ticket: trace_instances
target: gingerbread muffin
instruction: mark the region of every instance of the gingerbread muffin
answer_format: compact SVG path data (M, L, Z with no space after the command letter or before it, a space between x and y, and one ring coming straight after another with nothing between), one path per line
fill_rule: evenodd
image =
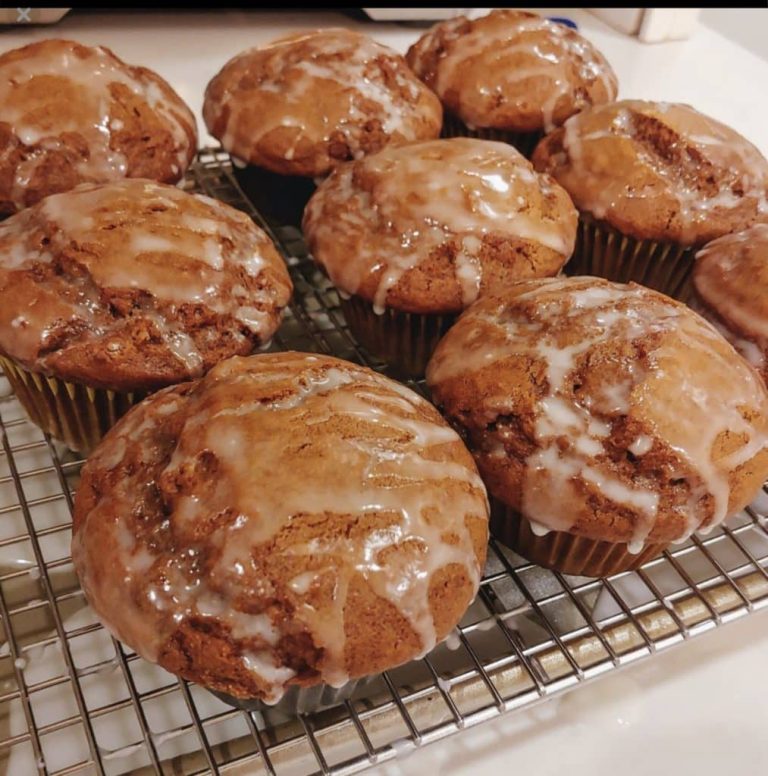
M322 178L343 162L376 152L389 145L398 145L439 136L443 114L438 99L413 75L400 54L360 33L344 29L331 28L294 35L242 53L227 63L207 86L203 114L208 129L236 159L242 160L235 169L249 193L268 209L291 220L299 220L315 178Z
M144 178L171 183L180 180L196 152L197 136L194 115L169 84L151 70L126 64L107 48L87 46L71 41L54 39L36 42L0 55L0 213L10 214L33 204L50 194L66 191L83 182L106 182L127 178Z
M290 352L231 359L216 366L204 378L158 392L138 405L108 434L86 464L76 496L72 557L88 600L106 627L143 657L180 676L235 699L260 700L292 711L303 710L312 690L323 684L351 691L354 680L424 655L457 624L478 589L486 552L488 507L484 489L468 450L431 405L409 389L370 370L335 358Z
M690 305L707 318L760 373L768 384L768 224L757 224L746 230L719 238L697 253L692 276L693 298Z
M406 58L416 74L438 95L445 109L444 136L467 135L510 142L528 157L542 136L582 109L614 100L617 94L617 79L610 65L591 43L569 27L524 11L496 10L485 16L471 20L462 16L437 23L409 49Z
M104 184L82 184L69 192L53 195L0 223L0 363L32 420L75 450L88 450L139 395L200 375L225 357L248 354L271 339L293 288L286 269L269 238L244 214L215 200L186 193L175 187L138 179Z
M494 502L491 530L501 540L533 562L568 573L600 577L634 568L700 529L709 530L750 502L768 475L768 392L758 375L711 325L683 304L641 286L617 284L594 278L582 277L523 281L500 296L481 299L461 317L438 346L426 374L434 399L467 441Z
M339 168L319 188L307 206L302 226L311 252L338 289L345 315L356 337L374 354L406 374L421 375L436 344L458 314L480 295L524 278L556 275L572 252L578 216L566 193L548 176L535 173L527 160L508 144L465 138L430 141L399 148L391 148Z
M632 280L679 298L685 295L696 249L713 239L768 218L768 162L753 145L735 131L686 105L632 100L597 107L574 116L540 143L532 159L537 169L551 173L569 193L581 214L578 240L568 273L597 275L621 282Z

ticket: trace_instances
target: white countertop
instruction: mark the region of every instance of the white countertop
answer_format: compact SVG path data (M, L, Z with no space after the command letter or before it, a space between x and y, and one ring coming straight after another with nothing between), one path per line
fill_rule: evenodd
M672 650L614 673L531 710L513 713L378 768L381 774L439 773L460 776L514 772L543 775L598 776L619 771L624 776L637 776L651 772L720 776L724 773L768 773L768 612L762 612L697 638ZM363 24L338 13L217 11L213 12L71 14L55 27L5 29L0 37L0 48L4 50L44 37L70 37L86 43L107 45L128 62L148 66L163 75L193 108L198 118L202 144L212 144L199 116L205 84L229 58L246 48L293 30L329 25L358 27L403 52L420 30L391 24ZM739 130L768 156L768 105L764 100L768 74L768 62L703 26L689 41L644 45L610 29L588 13L551 9L577 19L583 32L609 57L619 77L621 96L685 102Z

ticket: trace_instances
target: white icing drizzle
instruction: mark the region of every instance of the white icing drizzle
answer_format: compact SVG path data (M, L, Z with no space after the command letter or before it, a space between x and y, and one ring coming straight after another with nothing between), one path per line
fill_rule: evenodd
M412 141L424 136L424 101L432 97L409 70L400 54L362 34L342 28L330 28L295 35L243 52L228 63L208 87L203 111L207 127L218 135L224 148L243 159L258 161L260 142L276 129L291 128L295 132L282 158L293 161L300 142L328 142L334 133L342 133L356 159L364 155L361 127L371 120L378 121L386 135ZM333 100L316 101L317 88L333 88ZM231 77L236 73L252 73L250 79ZM435 136L440 129L436 120L434 132L426 131L426 136ZM258 120L255 115L254 104L259 105ZM439 117L439 106L433 107Z
M567 154L557 154L549 160L538 159L570 193L578 207L600 219L631 219L635 212L645 222L649 208L673 206L675 219L667 227L669 234L658 239L674 239L686 245L700 243L702 234L715 215L728 214L738 208L744 209L744 223L748 223L757 213L768 212L768 163L756 147L733 130L683 104L666 104L662 111L656 103L633 100L625 100L594 108L571 117L564 124L562 143ZM714 191L701 187L688 168L694 163L689 158L685 164L675 158L667 159L652 149L639 132L643 118L653 118L680 136L681 142L693 147L703 160L695 165L700 172L709 164L713 171L709 177L717 184ZM627 157L627 142L635 155L628 179L603 163L604 159ZM646 185L637 185L641 178Z
M504 10L471 21L468 29L461 29L468 24L466 17L458 17L435 25L409 51L408 60L415 72L429 83L444 102L448 102L462 120L472 128L501 125L493 112L499 102L504 106L510 103L526 111L539 113L538 125L549 133L556 125L555 116L564 99L571 105L571 113L591 104L591 99L584 95L584 87L599 81L605 94L602 99L609 102L617 95L617 80L609 64L590 43L568 27L531 14ZM531 106L531 98L546 83L546 96L539 105ZM437 50L437 65L431 64Z
M768 224L756 224L746 230L721 237L711 242L697 254L693 275L693 284L699 299L694 299L691 306L710 321L749 363L766 375L766 355L768 351Z
M16 169L10 198L18 209L24 207L25 188L40 165L46 164L50 152L62 148L60 137L64 132L77 133L87 143L88 153L79 157L76 168L80 180L98 182L120 179L130 173L127 160L114 133L123 130L123 122L110 116L115 104L111 89L118 85L140 97L161 120L173 139L177 174L186 169L195 132L195 119L190 110L175 93L168 94L160 86L160 77L144 68L132 68L103 47L89 47L63 40L46 40L26 47L26 55L22 57L11 56L16 52L7 52L0 60L0 122L6 122L26 148L23 159Z
M565 213L551 201L557 194L548 177L537 174L517 150L508 144L464 138L454 138L391 148L338 169L318 189L306 208L303 227L314 256L325 268L337 288L351 295L357 292L370 276L380 273L373 301L375 310L383 313L388 293L408 271L415 269L443 246L453 245L455 279L462 307L476 300L482 283L484 236L497 236L547 248L566 259L571 255L575 239L576 212ZM567 201L564 195L557 201L562 206ZM560 269L554 262L553 273ZM339 250L348 244L350 250Z
M128 289L149 295L136 303L130 316L147 318L154 330L191 377L202 373L203 357L176 311L180 305L200 305L221 315L230 315L263 341L269 339L279 322L279 310L288 300L291 282L270 240L245 214L212 199L188 194L175 187L133 178L108 184L83 184L69 192L51 196L0 224L0 289L12 281L14 272L27 271L73 253L72 245L83 247L76 255L80 274L60 286L66 291L53 302L41 282L40 303L0 312L0 323L7 316L14 337L2 339L0 345L15 358L31 364L58 319L79 319L88 327L84 337L95 339L119 333L127 319L111 317L99 296L100 289ZM263 281L250 291L242 283L242 273L255 279L266 267L284 277L282 288ZM109 249L100 244L105 233L110 241L119 241L120 250ZM106 346L110 352L118 352L122 346L117 339ZM159 311L158 303L171 306L171 313ZM42 246L42 228L48 245Z
M390 602L410 624L425 654L438 641L428 593L435 573L458 566L476 592L482 571L465 518L487 519L486 491L473 465L448 452L446 446L458 446L459 438L422 398L378 374L334 359L290 353L231 359L213 368L186 399L168 389L146 400L143 413L132 413L97 451L91 465L100 469L124 458L126 439L151 454L158 413L181 412L182 423L173 454L157 479L170 501L169 518L157 528L162 547L173 541L173 552L158 553L146 540L135 541L124 524L133 512L141 472L124 475L85 518L99 523L110 513L117 541L116 561L125 570L127 598L119 608L107 601L125 593L96 584L91 573L100 548L90 544L87 523L76 533L72 551L87 597L107 625L143 656L156 661L166 638L190 617L202 617L226 625L242 650L242 664L266 685L265 698L271 704L279 699L296 673L278 660L276 648L283 636L306 628L316 647L323 650L322 681L338 687L348 681L345 652L345 608L350 585L364 583L378 596ZM274 549L295 572L282 581L266 575L256 552L301 522L293 540ZM198 476L182 493L166 483L187 480L186 473L202 453L216 457L215 477ZM258 609L260 601L280 594L292 601L292 621L284 622ZM195 530L225 511L237 518L207 531L201 543ZM163 569L162 585L147 584L149 567ZM207 547L217 550L204 575L199 569ZM310 530L322 516L325 530ZM286 429L306 429L303 435L286 433ZM288 475L291 487L278 485Z
M730 473L768 448L768 435L762 418L768 411L768 396L757 375L734 355L715 330L684 307L638 286L624 286L586 278L531 281L509 300L489 299L478 302L445 337L427 369L427 382L439 396L440 384L461 375L466 376L512 356L527 356L546 365L547 391L535 404L534 439L537 447L527 459L522 485L522 513L538 527L566 532L573 524L573 505L580 502L583 483L634 514L634 532L629 545L638 553L659 517L659 494L652 481L634 474L629 484L618 472L605 447L613 421L628 415L646 428L626 448L637 458L648 454L659 443L676 454L687 468L690 496L686 504L671 506L671 511L683 517L686 526L680 538L686 538L706 521L709 526L718 524L730 513ZM617 381L582 394L573 394L570 375L582 360L613 341L634 342L647 337L661 338L645 364L615 361ZM717 454L715 447L726 433L744 439L726 455ZM488 412L503 413L512 411L503 397L485 402ZM694 368L683 362L666 337L692 353ZM562 344L564 331L584 332L574 344ZM746 420L743 411L758 412L758 421ZM707 497L713 502L708 512L701 507ZM489 456L498 459L498 450L490 449ZM669 393L666 404L658 398Z

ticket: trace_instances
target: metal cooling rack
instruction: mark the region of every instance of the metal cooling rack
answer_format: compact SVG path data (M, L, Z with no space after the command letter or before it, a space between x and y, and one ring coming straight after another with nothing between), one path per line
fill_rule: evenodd
M202 774L261 773L296 776L311 773L350 774L501 714L526 706L768 605L768 492L728 525L703 538L694 537L638 571L600 580L564 576L535 567L492 540L481 590L452 638L423 659L381 675L338 709L294 718L232 710L201 688L182 681L143 660L108 636L85 603L70 561L70 512L81 461L29 423L3 378L0 391L0 768L7 774ZM272 347L330 353L383 370L349 335L334 291L308 258L298 230L274 225L271 230L291 269L296 288L295 300ZM186 186L225 201L251 214L265 228L270 229L237 187L225 154L207 149L193 166Z

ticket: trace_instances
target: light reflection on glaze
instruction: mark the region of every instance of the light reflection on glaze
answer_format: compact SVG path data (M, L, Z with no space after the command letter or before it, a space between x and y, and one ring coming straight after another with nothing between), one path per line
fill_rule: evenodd
M553 218L546 208L559 193L562 202L568 201L548 177L535 173L528 161L509 144L461 138L448 140L436 140L387 150L340 168L320 187L307 206L303 226L312 252L339 290L353 295L372 276L383 268L373 300L375 311L383 312L387 295L405 273L417 267L441 246L459 240L454 260L455 276L463 307L477 299L482 279L483 236L488 235L540 245L561 255L563 264L573 251L577 218L573 208ZM342 240L351 240L351 254L338 249Z

